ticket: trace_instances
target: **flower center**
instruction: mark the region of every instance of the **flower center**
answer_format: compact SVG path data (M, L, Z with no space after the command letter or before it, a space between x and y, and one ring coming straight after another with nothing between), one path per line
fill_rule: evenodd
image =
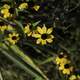
M59 58L63 58L65 56L60 54L59 57Z
M4 22L0 22L0 26L3 26L4 24Z
M16 40L17 38L18 37L14 36L13 35L12 40Z
M46 35L48 34L42 34L41 38L45 40L45 38L46 40L48 36Z
M69 64L65 64L64 66L65 68L69 68L70 67Z
M10 8L9 11L11 14L14 14L15 9L14 8Z

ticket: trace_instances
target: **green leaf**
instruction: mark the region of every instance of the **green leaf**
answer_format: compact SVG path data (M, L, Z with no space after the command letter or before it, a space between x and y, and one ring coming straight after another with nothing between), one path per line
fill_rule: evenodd
M46 77L43 73L34 63L31 59L31 58L28 57L26 53L26 55L20 50L18 46L14 45L10 46L13 51L19 56L24 60L22 61L24 61L29 65L35 70L43 77L46 78Z
M5 49L0 48L0 52L2 53L11 60L18 66L22 68L22 69L28 73L32 74L31 75L36 77L37 75L29 69L27 68L29 67L25 67L27 66L22 63L24 62L19 61L17 57L17 59L9 53L12 53L10 52Z
M14 19L14 23L18 26L16 28L19 33L21 34L22 33L24 37L25 35L23 30L23 26L19 21L15 20Z
M38 21L32 24L34 27L38 25L41 21Z
M32 80L44 80L40 77L34 77L36 78Z
M33 72L35 73L33 74L35 74L40 77L41 77L46 80L48 80L48 79L43 73L34 63L31 58L26 55L20 50L18 46L14 45L10 45L12 46L8 45L6 46L4 43L2 47L7 50L11 52L8 53L11 54L13 56L14 55L22 60L26 65L26 68L27 66L29 70Z
M1 20L11 25L15 24L13 22L6 19L0 16L0 20Z

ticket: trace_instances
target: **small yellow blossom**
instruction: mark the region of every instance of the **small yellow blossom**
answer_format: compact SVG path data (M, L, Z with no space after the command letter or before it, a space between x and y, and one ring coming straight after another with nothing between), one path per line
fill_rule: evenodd
M55 63L58 64L58 65L63 63L63 64L67 62L66 55L65 56L63 52L61 52L55 59Z
M17 33L13 33L8 35L10 36L7 38L6 39L12 44L14 44L18 42L19 38L19 34Z
M7 18L11 16L9 12L10 6L6 4L4 5L3 6L1 10L1 13L3 17L3 18Z
M19 9L22 10L29 8L28 7L28 3L22 3L19 5Z
M54 36L51 34L53 30L52 28L47 29L45 25L44 24L42 28L38 26L37 29L37 33L35 33L31 36L38 39L37 40L36 43L38 44L42 43L40 44L45 45L48 41L48 43L52 43L53 41Z
M68 62L64 64L60 64L59 69L60 70L62 70L62 73L65 74L69 75L73 70L73 68L70 64L70 61L68 61Z

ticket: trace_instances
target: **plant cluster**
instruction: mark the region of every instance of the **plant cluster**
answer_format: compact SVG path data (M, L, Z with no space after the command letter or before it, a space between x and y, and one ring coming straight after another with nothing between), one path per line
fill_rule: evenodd
M0 61L0 68L1 80L9 80L9 76L11 80L14 80L14 75L16 80L61 80L79 80L80 78L80 58L79 60L80 52L80 17L80 1L78 0L0 0L0 54L1 52ZM7 68L11 71L5 72L8 70L5 70L5 66L7 67L8 65L9 63L10 68L14 66L12 65L15 65L16 70L12 69L14 70ZM18 74L18 69L20 73L23 73L18 76L19 72ZM26 77L26 78L24 77L25 75ZM12 76L11 74L12 72Z

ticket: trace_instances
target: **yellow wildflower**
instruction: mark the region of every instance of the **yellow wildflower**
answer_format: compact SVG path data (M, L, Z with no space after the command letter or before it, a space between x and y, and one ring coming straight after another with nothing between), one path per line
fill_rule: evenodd
M6 18L10 17L10 13L9 12L10 6L6 4L4 5L3 6L1 10L1 14L2 14L4 18Z
M18 42L19 38L19 34L17 33L13 33L8 35L10 36L7 38L6 39L12 44L14 44Z
M55 59L56 64L66 63L67 62L66 55L65 56L63 52L61 52Z
M73 67L70 65L70 61L66 62L68 63L62 64L64 63L60 64L59 69L60 70L62 70L63 74L67 74L68 75L73 71Z
M1 10L1 13L5 19L6 18L12 17L13 13L14 15L15 9L6 4L4 5L3 6Z
M36 43L38 44L42 43L40 44L45 45L48 41L48 43L52 43L53 41L54 36L51 34L53 30L52 28L47 29L45 25L44 24L42 28L38 26L37 29L37 33L35 33L31 36L38 39L37 40Z

